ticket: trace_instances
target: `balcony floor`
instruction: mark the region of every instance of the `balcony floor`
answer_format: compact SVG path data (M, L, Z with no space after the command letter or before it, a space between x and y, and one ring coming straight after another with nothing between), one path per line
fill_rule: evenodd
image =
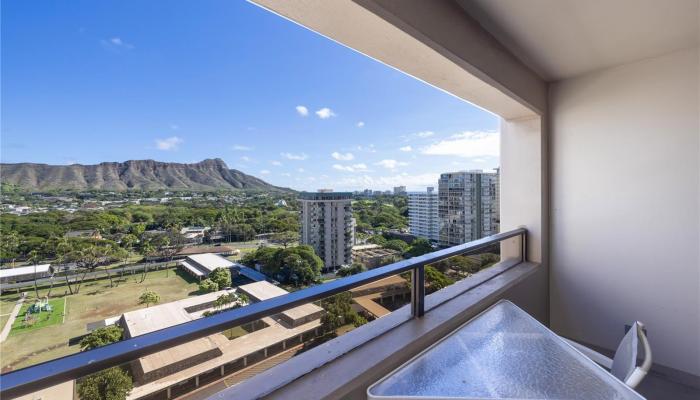
M655 372L650 372L641 384L637 387L637 391L649 400L663 400L667 399L682 400L695 400L700 399L700 389L674 382Z

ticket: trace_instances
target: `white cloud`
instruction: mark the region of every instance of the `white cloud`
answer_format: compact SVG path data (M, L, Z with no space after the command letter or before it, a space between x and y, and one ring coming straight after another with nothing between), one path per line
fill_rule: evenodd
M274 166L278 166L276 167L282 166L282 163L280 161L274 160L275 161L271 161L271 164Z
M436 142L420 150L422 154L431 155L453 156L466 157L484 157L488 156L495 157L499 157L500 135L496 132L482 132L478 131L474 132L469 131L454 135L448 139Z
M238 144L233 146L233 150L238 151L250 151L254 148L248 146L242 145L238 145Z
M160 150L166 151L177 150L180 144L182 144L184 140L178 137L174 136L169 138L161 139L155 139L156 147Z
M250 157L246 156L241 156L240 159L245 162L249 162L253 161Z
M309 113L308 108L302 105L298 105L297 107L296 105L296 111L299 115L304 117L308 116Z
M346 165L334 164L332 167L337 170L349 172L365 172L369 171L367 165L363 163L359 163L357 164L350 165Z
M414 149L409 145L405 146L402 147L398 149L401 151L406 152L410 152Z
M102 45L107 48L114 50L130 50L134 48L133 45L124 41L118 37L112 37L112 38L101 40Z
M173 130L178 130L180 129L179 125L175 124L170 124L170 129Z
M295 153L294 153L285 152L281 153L281 156L286 158L290 160L298 160L296 161L302 160L306 160L308 157L308 155L304 153L295 154Z
M434 132L430 131L423 131L415 133L417 134L414 135L421 138L426 138L430 137L434 135Z
M354 159L354 155L351 153L345 153L333 152L331 155L334 159L342 161L349 161Z
M300 173L304 173L305 171L305 169L303 168L299 168L296 170Z
M261 170L258 172L262 175L266 175L270 174L270 171L265 169Z
M437 173L425 173L416 175L412 175L404 173L386 176L371 176L366 174L352 175L345 175L339 178L334 181L335 186L351 189L378 188L390 188L396 186L406 186L413 189L418 189L425 190L425 186L435 186L441 174Z
M356 126L359 128L361 128L365 126L365 123L362 121L358 121L360 122L357 122Z
M367 146L358 145L356 149L359 151L374 153L376 152L376 148L375 148L374 144L370 144Z
M282 173L279 175L286 177L291 177L291 174L289 173Z
M395 169L400 166L404 166L408 165L408 163L395 160L391 159L384 159L374 164L389 169Z
M320 109L315 112L318 117L322 119L327 119L336 116L335 112L329 108L325 107Z

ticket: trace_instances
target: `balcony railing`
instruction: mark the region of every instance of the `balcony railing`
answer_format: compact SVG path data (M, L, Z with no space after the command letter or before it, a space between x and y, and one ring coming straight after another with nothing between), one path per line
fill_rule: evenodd
M390 276L411 271L411 313L416 318L423 317L425 310L425 281L424 266L456 256L474 252L488 247L510 238L521 237L520 250L517 256L522 262L526 260L526 245L527 231L524 227L514 230L486 237L470 242L391 264L351 276L311 287L232 310L131 338L91 350L67 356L0 375L0 398L12 398L35 392L42 389L132 361L138 358L223 331L229 328L252 322L281 312L291 308L325 298Z

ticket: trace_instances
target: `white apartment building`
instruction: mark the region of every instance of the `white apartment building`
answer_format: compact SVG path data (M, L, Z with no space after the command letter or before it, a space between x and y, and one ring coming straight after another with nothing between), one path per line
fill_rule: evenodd
M409 229L411 234L435 242L439 242L440 221L438 215L438 194L433 187L428 187L425 192L408 192Z
M352 217L352 193L338 192L332 192L326 190L317 192L301 192L299 199L301 206L301 243L312 246L317 255L322 259L326 270L335 269L343 265L348 265L352 263L352 247L354 243L354 221Z
M393 194L396 195L406 195L407 191L406 190L406 186L397 186L393 188Z
M498 196L499 176L498 172L484 172L480 170L446 173L441 174L438 187L438 216L440 223L439 238L438 242L441 246L448 247L464 243L497 233L499 228L499 201Z

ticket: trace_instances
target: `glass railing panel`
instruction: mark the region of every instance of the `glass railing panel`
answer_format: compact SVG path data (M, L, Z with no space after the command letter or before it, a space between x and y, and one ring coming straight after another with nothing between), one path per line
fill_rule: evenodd
M412 269L425 264L425 294L430 294L500 263L522 257L521 236L518 232L503 240L487 239L476 246L471 244L435 251L427 246L423 255L400 251L390 252L374 248L355 264L326 273L303 284L292 275L280 275L273 279L254 281L235 270L225 290L213 290L184 266L105 276L68 285L61 281L5 291L0 298L3 314L20 302L19 313L2 348L3 374L64 356L73 357L92 348L114 343L110 357L122 354L133 354L133 359L91 380L85 373L95 373L90 368L74 374L73 384L78 392L88 390L84 387L108 376L116 382L127 381L131 384L129 399L167 399L207 390L218 391L244 381L264 371L406 306L412 306L412 292L417 287L412 280ZM179 344L158 345L158 350L145 355L132 353L133 345L141 337L175 338ZM82 368L96 356L86 355L87 359L66 358ZM42 366L37 366L32 379L43 379ZM52 380L50 387L62 383Z

